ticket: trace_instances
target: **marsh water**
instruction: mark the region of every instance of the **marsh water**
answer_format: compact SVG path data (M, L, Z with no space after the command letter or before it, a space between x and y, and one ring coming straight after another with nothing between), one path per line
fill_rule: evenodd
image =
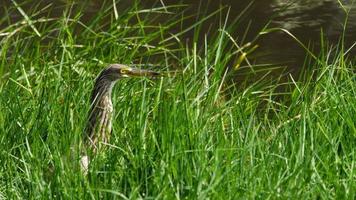
M142 6L146 8L163 7L168 7L174 5L182 4L183 15L191 16L178 27L172 28L172 34L188 29L196 23L196 19L201 19L220 9L220 11L206 19L202 23L198 32L202 35L209 34L213 36L226 21L226 27L230 27L229 32L236 41L242 44L247 43L255 39L262 29L268 23L268 27L276 27L284 29L288 31L310 48L317 52L320 46L321 36L321 31L331 46L337 44L344 33L345 35L346 48L351 47L356 41L356 10L352 0L298 0L294 1L278 0L257 0L253 1L245 0L162 0L158 1L141 1ZM289 67L289 71L299 70L305 58L306 52L291 36L282 31L275 32L263 35L255 42L259 46L251 56L255 64L285 65ZM102 1L97 1L85 1L84 15L82 20L84 21L95 15L102 5ZM45 5L51 3L53 7L57 7L48 15L61 15L63 7L70 2L63 0L51 1L45 0L41 2ZM194 28L179 36L182 41L193 41L194 33ZM119 10L123 10L128 7L133 6L132 0L122 0L117 2L117 6ZM11 20L19 20L23 17L18 13L12 13ZM2 0L2 7L13 5L11 1ZM32 8L29 3L23 3L24 10ZM353 49L349 52L349 56L353 57L356 55L356 51ZM344 27L346 16L348 16L346 32L344 32ZM163 12L160 20L165 20L168 16ZM16 2L20 4L24 2L19 0Z

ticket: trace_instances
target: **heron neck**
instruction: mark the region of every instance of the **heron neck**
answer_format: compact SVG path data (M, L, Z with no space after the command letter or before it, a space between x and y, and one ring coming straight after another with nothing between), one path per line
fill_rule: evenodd
M105 97L107 97L111 102L111 99L112 89L116 82L116 81L101 80L97 80L94 87L91 98L91 104L94 105L96 104Z

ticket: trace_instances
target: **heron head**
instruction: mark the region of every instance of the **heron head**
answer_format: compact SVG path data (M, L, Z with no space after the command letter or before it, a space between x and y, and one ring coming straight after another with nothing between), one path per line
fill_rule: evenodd
M97 98L107 95L111 95L111 92L113 87L117 80L118 80L125 77L160 77L162 73L155 72L150 70L146 70L135 68L130 67L122 64L111 64L101 72L95 81L94 88L92 92L91 98L91 102L98 100L102 99L101 98Z
M100 76L102 76L111 81L115 81L121 78L128 77L153 77L160 76L160 73L149 70L134 68L121 64L111 64L110 66L103 70Z

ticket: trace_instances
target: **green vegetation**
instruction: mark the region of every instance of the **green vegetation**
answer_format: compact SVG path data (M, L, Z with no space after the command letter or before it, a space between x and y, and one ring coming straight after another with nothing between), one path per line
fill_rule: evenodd
M49 198L80 199L98 198L137 199L247 199L279 199L354 199L356 195L356 123L356 78L354 61L349 59L342 44L337 48L328 48L325 44L320 55L307 61L306 65L314 64L303 73L302 78L288 77L288 82L280 82L277 76L273 82L258 79L252 83L236 83L235 87L229 87L230 77L225 68L231 60L240 56L240 51L228 35L228 28L222 27L214 37L199 39L206 40L204 47L187 47L169 33L170 28L180 23L179 15L167 13L164 8L145 11L136 6L115 16L115 7L105 7L85 25L80 20L80 11L68 7L61 18L57 19L43 17L37 18L40 9L34 6L33 12L23 11L24 19L1 30L0 45L0 198L15 199L45 199ZM83 176L77 166L78 158L72 155L81 140L89 105L89 97L95 75L109 63L141 64L159 71L177 70L182 72L158 80L138 79L127 79L119 81L114 90L113 100L115 109L114 131L109 146L92 162L89 177ZM169 19L156 26L152 25L157 16L153 12L162 12ZM7 13L18 12L20 7L8 8ZM10 19L1 19L4 25Z

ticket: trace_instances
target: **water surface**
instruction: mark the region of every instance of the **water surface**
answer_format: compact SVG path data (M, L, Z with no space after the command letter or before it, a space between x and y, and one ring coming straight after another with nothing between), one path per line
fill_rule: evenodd
M197 20L205 17L217 10L222 10L199 25L200 41L206 33L212 37L219 29L226 20L229 32L239 44L243 44L253 41L267 23L270 28L275 27L287 30L302 42L310 47L317 55L320 45L321 31L328 40L330 45L336 45L339 41L343 32L346 14L345 9L349 11L347 27L345 34L346 47L349 47L355 43L356 39L356 11L352 1L320 0L300 0L296 1L274 0L259 0L255 1L241 0L171 0L167 1L161 0L159 1L141 1L141 5L146 8L161 7L179 4L186 5L178 12L183 16L191 16L186 20L180 26L172 28L171 33L178 33L192 26ZM259 46L253 54L249 55L255 64L266 64L284 66L288 67L288 71L299 71L303 64L305 58L306 52L292 37L282 31L278 31L261 36L255 43ZM95 0L91 1L80 1L85 10L80 21L88 22L98 11L103 6L102 1ZM59 0L55 1L43 0L40 6L45 6L49 5L52 7L51 12L47 13L47 17L58 17L62 15L64 9L69 3L69 1ZM1 21L0 28L24 18L18 12L10 12L10 21ZM123 10L133 5L132 0L122 0L117 2L118 11ZM178 36L183 41L194 41L194 32L197 28ZM29 3L32 1L18 1L16 2L20 4L25 11L31 13L35 4ZM6 8L12 6L12 1L2 1L2 8L1 15L6 14ZM167 19L167 15L161 14L157 19L157 23L161 20L163 21ZM351 50L349 56L354 57L356 54L356 50Z

